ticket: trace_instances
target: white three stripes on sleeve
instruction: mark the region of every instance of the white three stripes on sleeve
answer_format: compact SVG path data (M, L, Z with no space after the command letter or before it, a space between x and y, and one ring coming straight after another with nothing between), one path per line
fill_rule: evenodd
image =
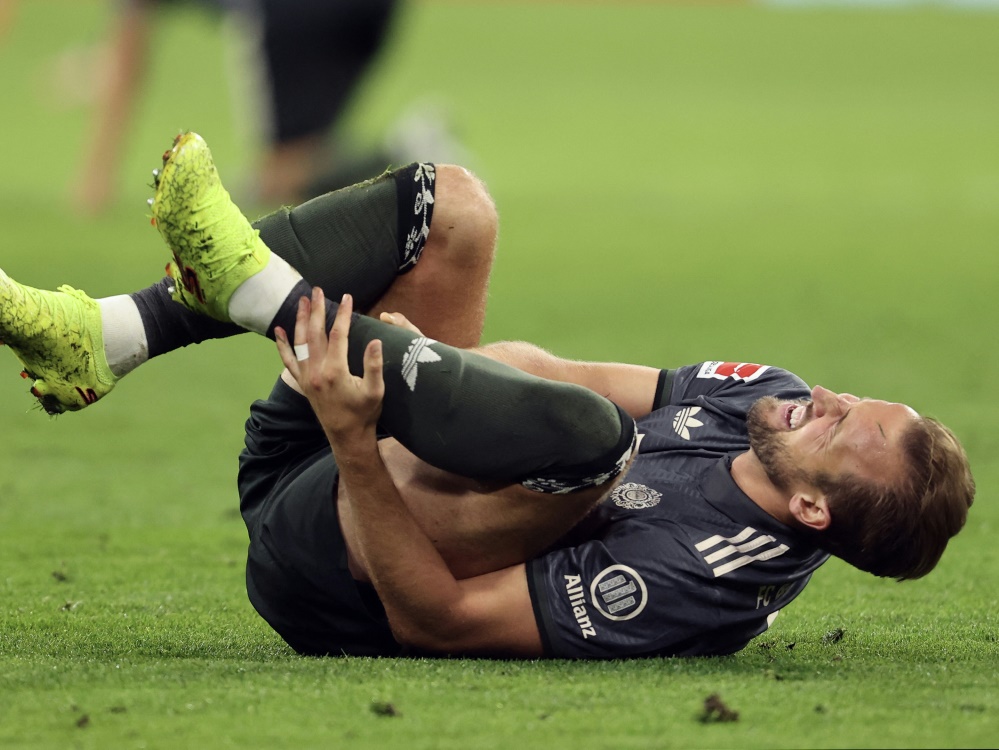
M711 566L715 577L720 577L752 562L768 560L782 555L790 548L786 545L771 546L753 555L745 554L769 545L774 545L776 539L769 535L760 533L751 527L746 527L742 532L730 538L714 535L697 544L696 549L701 552L707 564ZM716 566L714 564L725 560L730 557L728 561ZM741 556L731 559L732 555L737 553ZM717 547L713 552L707 552ZM718 547L723 542L724 546Z

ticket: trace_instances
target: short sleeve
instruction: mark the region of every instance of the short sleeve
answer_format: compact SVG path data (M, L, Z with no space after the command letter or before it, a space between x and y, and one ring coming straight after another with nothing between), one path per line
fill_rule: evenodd
M561 658L615 658L663 654L668 655L681 644L710 630L717 611L711 589L702 584L697 568L700 563L682 543L670 534L650 530L623 538L590 541L575 547L556 550L528 563L528 578L532 601L547 656Z
M707 361L698 364L662 371L654 408L697 404L705 398L722 399L739 404L747 409L763 393L783 399L805 398L809 395L810 389L802 379L786 370L773 366L742 362Z

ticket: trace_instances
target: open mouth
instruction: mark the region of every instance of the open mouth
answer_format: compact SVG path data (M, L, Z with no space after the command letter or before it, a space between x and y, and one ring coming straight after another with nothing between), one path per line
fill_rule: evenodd
M785 406L782 413L784 423L789 430L795 430L804 422L807 415L809 405L798 403L790 403Z

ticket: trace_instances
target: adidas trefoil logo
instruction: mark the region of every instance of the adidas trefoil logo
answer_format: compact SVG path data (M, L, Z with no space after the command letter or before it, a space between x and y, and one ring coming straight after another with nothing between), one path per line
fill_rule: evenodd
M691 429L703 426L704 423L693 417L701 411L701 407L685 407L674 416L672 424L674 431L683 439L689 441L690 437L689 429Z
M411 391L415 391L419 363L441 362L441 356L428 347L437 341L425 337L421 337L412 341L403 359L401 374Z

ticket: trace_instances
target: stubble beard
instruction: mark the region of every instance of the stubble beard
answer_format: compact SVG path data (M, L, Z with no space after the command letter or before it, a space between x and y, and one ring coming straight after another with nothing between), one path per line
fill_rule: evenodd
M800 478L802 472L794 463L789 450L784 432L773 427L768 423L766 415L782 402L778 398L767 396L755 401L747 414L746 421L750 446L759 460L771 482L781 491L788 491L796 479Z

